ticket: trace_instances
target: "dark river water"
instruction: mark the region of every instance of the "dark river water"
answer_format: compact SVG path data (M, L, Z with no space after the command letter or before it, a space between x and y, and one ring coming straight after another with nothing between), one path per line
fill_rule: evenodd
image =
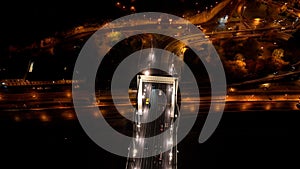
M299 151L299 140L297 135L299 135L299 111L263 111L225 112L217 129L213 135L204 143L200 144L197 142L206 114L200 114L193 128L185 139L178 144L178 169L205 168L263 168L261 167L271 168L276 166L282 168L291 168L291 166L299 164L297 159ZM126 159L112 154L104 150L94 143L86 134L81 127L72 108L68 109L55 109L44 111L2 111L0 115L0 162L1 168L35 168L39 169L50 168L78 168L91 169L95 168L102 169L125 169ZM120 132L131 133L130 125L126 124L123 119L113 116L107 120Z

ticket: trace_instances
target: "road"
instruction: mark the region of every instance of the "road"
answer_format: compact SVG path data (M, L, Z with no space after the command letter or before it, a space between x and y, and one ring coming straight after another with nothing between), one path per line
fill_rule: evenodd
M143 139L157 135L163 133L166 129L171 128L171 131L173 131L173 120L170 116L169 110L171 107L170 100L166 96L161 94L162 90L155 88L157 89L149 89L151 93L149 97L150 101L148 105L146 102L143 113L140 117L142 119L139 121L150 121L150 119L156 119L153 121L148 123L144 123L140 124L139 122L136 123L134 133L135 138L133 141L132 152L134 158L136 155L136 158L129 159L129 162L127 168L137 168L150 169L155 168L159 169L172 168L176 168L176 147L173 147L170 151L163 152L163 148L167 148L167 144L173 144L173 133L165 133L163 135L159 136L152 142L148 142ZM152 154L159 154L145 158L138 158L138 157L151 155ZM156 147L153 149L148 147ZM152 144L152 146L148 145Z
M265 90L262 88L255 88L250 90L240 89L229 87L228 90L228 94L225 101L225 112L230 111L238 111L242 113L246 111L259 111L263 110L268 111L281 111L298 110L295 103L299 103L300 91L296 89L290 89L286 85L278 88ZM71 87L70 87L59 91L37 91L34 89L25 89L22 91L14 92L0 91L0 109L2 115L9 115L9 118L13 120L17 116L24 120L30 118L18 112L29 111L35 112L61 109L62 110L68 110L73 109L72 96L70 91ZM114 105L109 95L103 94L100 96L98 92L96 94L98 100L92 100L92 98L81 98L82 101L91 101L91 106L96 106L100 108L103 115L107 118L118 118L125 113L132 114L136 105L136 101L134 98L136 92L132 90L129 97L133 99L131 103L119 105L116 105L124 107L124 112L111 112L109 111ZM207 113L210 105L210 98L208 95L207 90L200 90L200 99L193 96L182 93L182 97L177 104L184 103L189 106L179 108L184 112L191 112L199 107L199 114ZM151 104L162 104L160 96L152 95ZM145 121L147 117L153 119L152 115L162 110L153 108L146 114L150 116L144 116ZM41 114L37 113L33 113L31 118L39 118ZM161 117L161 120L166 120L166 123L170 121L169 117L165 118ZM125 100L128 98L122 97L117 98L121 100ZM76 118L74 111L70 117ZM154 131L146 134L151 135L155 133ZM190 115L188 113L182 115L182 117ZM158 126L161 124L157 121ZM274 84L276 87L278 84ZM153 126L147 126L151 128Z

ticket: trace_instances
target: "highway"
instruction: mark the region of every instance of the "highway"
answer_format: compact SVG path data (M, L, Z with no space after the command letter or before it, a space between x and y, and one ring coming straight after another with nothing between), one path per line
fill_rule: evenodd
M228 94L228 97L226 98L225 111L229 111L230 109L243 111L268 110L278 110L276 111L285 110L296 110L295 104L299 101L300 92L286 92L281 91L279 95L268 91L264 93L260 90L258 90L257 93L251 92L238 92L235 94ZM68 99L63 102L58 100L64 100L66 98L64 93L53 93L53 98L47 97L53 101L49 101L41 100L37 102L31 100L18 100L20 101L12 100L6 100L2 97L0 101L0 107L2 112L8 112L29 111L51 110L60 109L72 109L73 107L71 99ZM209 104L210 99L209 97L197 98L189 96L179 102L185 102L191 105L184 107L180 108L186 112L194 109L200 105L200 109L199 113L206 113L206 111L209 107L210 103ZM102 97L98 99L102 101L89 106L97 106L104 109L103 114L110 109L114 104L109 98ZM104 116L112 118L121 113L117 112L112 112L110 113L104 114ZM134 108L135 107L127 108L127 113L131 114ZM30 94L16 94L16 95L25 97ZM125 107L134 106L135 105L126 105L121 105ZM24 108L24 104L28 105L32 105L32 107L28 106ZM271 105L271 107L267 108L267 105ZM271 101L268 96L273 98ZM288 97L284 94L288 93ZM275 109L270 109L272 107ZM3 96L3 93L0 94ZM48 105L52 104L52 106ZM189 114L185 114L184 116Z
M231 85L228 86L228 93L226 98L225 111L232 109L238 109L242 111L253 110L269 109L267 105L273 105L270 107L277 108L274 110L296 110L295 104L299 101L300 92L297 86L299 85L299 81L293 81L284 83L267 81L264 80L259 83L254 83ZM46 88L47 89L28 88L23 86L17 88L0 89L0 109L3 111L12 111L16 112L24 110L38 110L61 109L69 109L73 107L72 98L71 86L60 86L53 85ZM202 110L208 110L210 103L210 99L209 94L205 88L200 91L200 98L195 98L194 96L181 93L182 97L178 100L178 104L183 102L192 104L188 107L181 107L186 113L188 109L193 109L200 104L200 112L198 113L206 113ZM83 97L79 99L85 102L89 100L92 104L89 106L97 106L105 109L114 105L109 94L105 91L96 91L96 99ZM128 108L126 112L119 112L122 113L132 113L137 103L136 98L137 91L134 90L129 91L129 96L132 101L131 103L120 105ZM119 96L118 99L125 100L128 98ZM157 98L152 95L155 99L150 99L151 102L154 102ZM106 116L112 116L116 113L106 114ZM156 109L151 109L151 111L155 111ZM287 104L281 104L283 103L289 103Z

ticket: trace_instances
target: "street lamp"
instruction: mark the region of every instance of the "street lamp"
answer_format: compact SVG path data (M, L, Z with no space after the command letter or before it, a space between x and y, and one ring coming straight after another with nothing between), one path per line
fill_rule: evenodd
M158 24L160 24L161 20L161 18L158 18Z
M148 70L147 69L144 73L144 75L149 76L150 75L150 71Z
M169 23L171 24L172 23L172 19L169 19Z
M136 11L136 8L133 6L131 6L130 9L133 13L134 12Z
M244 6L243 9L242 16L244 16L244 13L247 7L248 6Z

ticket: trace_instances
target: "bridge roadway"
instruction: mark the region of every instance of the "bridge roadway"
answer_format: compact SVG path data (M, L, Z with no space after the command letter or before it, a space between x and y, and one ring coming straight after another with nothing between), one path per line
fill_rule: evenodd
M129 149L129 156L126 168L131 169L177 169L177 149L176 144L173 143L176 141L176 133L174 139L174 133L176 130L174 125L174 121L177 116L171 109L175 109L172 102L172 94L173 90L170 84L160 84L148 82L143 84L142 83L143 89L142 109L135 111L135 119L133 135L134 138L132 144ZM151 141L145 140L144 138L154 137L152 136L157 136ZM169 148L171 146L171 150L163 151Z
M173 138L173 133L174 129L173 122L174 119L170 116L169 109L171 108L170 103L166 103L167 100L165 95L160 94L161 90L157 89L150 89L149 92L151 93L150 100L149 104L145 103L143 107L144 110L142 115L137 114L136 122L134 128L134 135L133 143L130 149L130 152L133 157L128 159L127 168L130 169L154 169L152 168L161 169L174 169L178 167L176 165L177 153L176 145L169 150L163 153L163 149L173 145L175 138ZM146 138L158 135L159 134L163 134L156 137L153 142L148 142L142 138ZM155 119L154 121L147 123L140 123L140 121L148 121L151 119ZM147 156L154 153L159 155L149 156L151 157L142 158L140 157ZM162 133L170 127L170 133L166 132ZM153 149L149 147L155 147Z

